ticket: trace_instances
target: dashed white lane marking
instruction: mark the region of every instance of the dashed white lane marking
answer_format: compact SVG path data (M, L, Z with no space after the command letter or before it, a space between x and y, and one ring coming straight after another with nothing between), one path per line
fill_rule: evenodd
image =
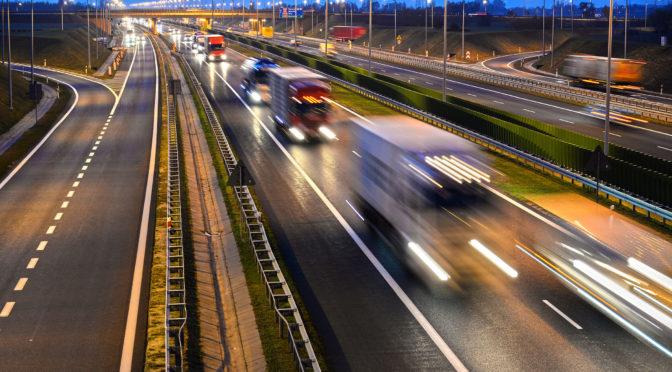
M99 145L100 143L99 139L98 141L95 141L95 145Z
M575 124L574 123L573 121L566 120L561 118L557 120L564 122L571 124Z
M79 173L77 177L78 179L82 179L84 175L84 173Z
M0 317L8 317L10 314L15 304L15 302L6 302L2 309L2 311L0 311Z
M661 146L657 146L658 148L669 151L672 151L672 149Z
M38 246L36 250L39 251L43 251L45 249L48 242L49 241L41 241Z
M54 220L61 220L61 219L63 215L63 214L64 213L60 212L56 214L54 218Z
M29 269L33 269L35 268L38 261L38 258L31 258L26 268Z
M500 101L493 100L494 103L504 105L504 103Z
M473 97L477 97L477 95L471 93L467 93L468 95Z
M51 225L48 229L46 233L46 234L50 235L53 234L54 231L56 227L55 225Z
M453 89L449 87L446 87L446 91L447 90L453 91Z
M523 109L523 110L531 113L535 113L535 111L527 109Z
M83 166L81 170L85 171L86 170L88 169L88 166L84 165L86 166Z
M618 134L611 132L609 134L610 136L621 137L623 136ZM602 133L605 133L603 130Z
M433 85L431 82L427 81L425 83L429 85Z
M98 138L99 140L103 138L103 136L98 136Z
M90 163L91 162L91 158L87 158L85 161L85 163Z
M62 209L64 209L68 207L69 203L68 201L64 201L61 206Z
M105 130L101 130L100 134L103 135L105 134Z
M355 151L353 149L352 153L358 157L361 158L361 155Z
M94 151L96 151L98 148L98 146L93 146L92 149Z
M78 187L80 183L79 181L75 181L72 186L73 187ZM73 192L74 194L74 191Z
M96 154L94 152L90 152L89 155L89 157L92 157Z
M70 198L73 196L75 191L73 190L72 190L68 192L67 197Z
M14 288L14 291L22 291L24 288L28 280L28 278L24 277L22 279L21 277Z
M574 321L568 316L561 311L548 301L546 300L541 301L544 303L557 313L559 315L562 317L573 326L577 329L579 330L583 329L579 324Z

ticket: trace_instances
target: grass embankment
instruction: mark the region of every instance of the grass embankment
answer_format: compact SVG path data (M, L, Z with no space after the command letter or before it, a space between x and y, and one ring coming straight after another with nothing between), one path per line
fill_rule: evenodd
M43 117L38 120L37 124L28 130L9 148L0 156L0 179L4 177L16 164L21 159L45 136L68 106L71 96L71 92L67 89L61 89L59 98L54 102L52 106ZM49 84L54 89L57 87L53 81ZM37 80L44 83L44 81L38 78ZM3 107L7 103L2 103ZM27 95L27 89L25 94Z
M34 41L34 63L38 66L43 66L46 58L47 67L57 67L83 73L88 62L87 35L87 30L85 21L62 31L58 29L45 29L36 31ZM14 62L30 63L30 33L17 33L12 35L12 56ZM89 41L91 49L91 64L92 68L91 75L102 64L111 52L102 44L98 44L98 59L96 57L95 29L92 25L91 30L92 37Z
M8 93L8 74L6 64L0 68L0 134L5 133L31 110L35 107L34 102L29 97L29 81L23 78L21 73L14 71L12 74L12 87L13 109L11 112L9 109L8 102L9 98Z
M649 90L659 91L662 83L664 92L672 92L672 74L669 67L672 63L672 46L663 47L659 45L629 41L627 51L627 58L644 61L647 63L643 68L642 86ZM542 64L542 70L554 73L556 67L562 72L565 56L573 54L583 54L607 56L607 41L604 35L583 36L570 38L565 42L559 44L555 51L555 67L551 67L551 58L550 54L539 60L538 64ZM622 58L624 50L622 38L614 38L613 45L613 58Z
M269 371L289 371L295 369L292 354L285 338L281 338L278 333L278 325L275 321L275 314L269 307L265 284L259 274L255 257L251 251L252 247L245 229L241 214L233 188L226 186L228 179L225 165L220 155L214 134L209 126L202 106L198 99L194 99L217 175L219 185L224 197L227 210L240 254L247 285L254 311L258 329L262 343L265 360ZM295 286L291 275L284 262L264 213L262 219L269 241L298 307L305 325L310 336L311 343L317 355L321 366L325 367L324 349L308 313L306 311L300 296ZM190 89L193 97L197 97L193 86L189 80ZM260 206L255 193L251 190L255 203ZM183 73L187 75L182 65Z

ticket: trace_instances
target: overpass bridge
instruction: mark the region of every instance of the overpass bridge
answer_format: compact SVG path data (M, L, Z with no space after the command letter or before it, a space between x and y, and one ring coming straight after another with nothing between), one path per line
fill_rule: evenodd
M161 9L150 8L146 9L113 9L109 11L112 18L123 18L127 17L132 18L202 18L206 19L232 17L244 17L257 18L257 11L253 9L214 10L206 9ZM258 18L273 18L273 13L271 9L258 10ZM279 8L281 8L276 6L275 17L279 18L280 13ZM304 18L306 13L312 12L312 10L304 10Z

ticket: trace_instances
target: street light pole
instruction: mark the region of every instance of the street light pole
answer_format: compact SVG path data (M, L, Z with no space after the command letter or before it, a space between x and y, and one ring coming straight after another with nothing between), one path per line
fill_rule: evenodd
M88 57L87 74L91 68L91 63L90 59L91 55L90 40L90 30L89 9L89 0L87 0L87 39Z
M447 47L447 0L444 0L444 8L443 31L443 88L442 93L443 102L447 101L446 100L446 81Z
M625 7L624 34L624 53L623 58L627 58L627 46L628 26L628 0L625 0Z
M393 46L395 46L396 46L397 30L397 17L396 0L394 2L394 29ZM351 25L352 27L352 23L351 21ZM393 47L393 51L395 48ZM352 13L352 8L351 11Z
M274 36L276 31L275 28L275 1L277 0L273 0L272 7L272 18L273 16L272 24L273 30L272 39L274 42Z
M425 8L425 49L424 48L426 57L428 55L428 51L427 28L428 27L427 20L427 6L431 0L427 0L427 2Z
M96 0L96 37L97 35L96 42L96 59L98 60L98 53L99 35L99 27L100 29L98 13L99 1L101 0Z
M368 63L369 77L371 77L371 66L372 52L371 48L372 40L372 0L369 0L369 36L368 55L369 59Z
M542 13L542 56L545 56L545 11L545 0L543 0Z
M555 20L555 16L556 0L553 0L552 13L552 24L551 45L551 68L555 67L554 66L554 40Z
M63 13L63 4L65 0L61 0L61 28L62 32L64 30Z
M4 64L5 58L5 37L4 16L4 12L5 14L4 5L4 0L2 0L2 3L0 3L0 7L1 13L0 17L2 26L2 64Z
M570 0L571 10L571 32L573 35L574 29L574 13L573 0Z
M295 51L296 51L298 47L297 42L297 38L298 18L298 11L297 0L295 0L294 19L294 27L293 25L294 31L294 47Z
M609 26L608 35L607 77L606 86L605 114L604 143L604 152L605 156L608 156L609 137L610 115L610 102L611 80L611 70L612 48L613 26L613 0L610 0Z
M461 35L462 53L462 60L464 60L465 56L465 0L463 0L462 3L462 30Z
M328 52L327 54L328 48L328 7L329 3L327 2L330 0L325 0L325 13L324 34L324 52L325 62L329 61L328 60Z
M31 0L31 51L30 55L31 69L30 80L31 78L31 86L34 82L34 13L33 0Z
M8 47L7 45L8 53L8 90L9 94L8 101L9 111L13 111L12 75L11 72L11 30L10 13L10 9L9 0L7 0L7 35Z

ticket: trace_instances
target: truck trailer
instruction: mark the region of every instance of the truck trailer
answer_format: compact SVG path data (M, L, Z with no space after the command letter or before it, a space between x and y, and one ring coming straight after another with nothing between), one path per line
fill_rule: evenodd
M270 105L274 120L279 127L293 140L299 142L312 139L323 139L330 140L336 137L330 126L330 105L328 101L331 91L331 87L327 79L302 67L285 67L268 69L271 96Z
M226 59L226 43L223 36L219 35L207 35L206 38L205 48L205 52L206 58L210 61L222 61Z
M608 64L607 57L584 55L570 55L565 58L562 70L564 75L574 79L572 83L577 86L604 88L606 84L608 68ZM611 63L611 86L613 89L632 90L641 90L640 84L642 77L643 69L645 62L630 59L612 58Z

